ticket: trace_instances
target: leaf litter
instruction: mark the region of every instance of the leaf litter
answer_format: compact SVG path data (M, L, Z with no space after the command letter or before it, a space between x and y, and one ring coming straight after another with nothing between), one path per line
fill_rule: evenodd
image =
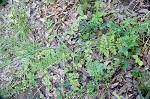
M77 8L76 8L79 1L69 0L49 0L42 0L40 1L36 0L32 0L32 2L29 1L31 0L26 0L26 3L30 5L28 6L26 11L28 19L31 23L32 25L30 33L30 38L33 42L37 42L42 48L42 46L51 47L51 46L55 47L61 43L62 43L61 38L63 41L67 42L67 46L71 51L80 53L81 51L81 47L76 45L76 43L80 41L77 38L78 34L72 35L66 35L66 33L71 27L72 23L76 21L78 15ZM61 90L60 91L63 97L65 94L69 89L65 88L59 86L59 83L63 83L66 82L65 76L64 65L66 65L67 64L62 62L62 63L57 65L53 68L49 69L47 74L49 74L51 78L50 78L52 86L52 92L49 92L49 87L44 84L43 79L42 77L39 77L40 86L39 87L25 92L20 94L18 94L10 98L28 99L32 99L36 96L40 97L44 97L46 99L57 99L57 90ZM122 99L120 98L127 99L140 99L137 90L135 86L139 84L138 80L134 78L133 77L132 72L132 68L139 70L137 66L131 66L131 69L126 71L126 72L121 70L117 71L112 75L114 75L111 82L111 86L108 90L104 96L107 99ZM111 19L116 22L116 23L121 21L125 18L135 16L142 17L149 11L146 9L140 8L142 5L140 1L136 3L136 0L132 0L132 2L127 2L128 0L122 1L124 0L120 0L120 2L115 2L111 4L111 0L107 0L110 2L105 2L104 1L103 6L105 6L103 10L106 11L113 8L117 10L119 12L112 14L114 15L109 15L109 12L106 16L105 14L105 19L106 21L110 19ZM0 71L0 84L2 84L9 80L10 81L12 80L11 75L9 78L9 73L15 72L15 68L18 68L17 62L16 64L13 64L14 69L7 68L6 70L2 71ZM11 8L11 4L9 4L2 8L0 10L0 17L1 21L3 24L7 23L7 19L10 15L9 12ZM149 71L150 67L150 50L146 49L144 53L145 56L143 60L147 66L143 68ZM83 77L86 83L91 76L87 71L86 68L82 68L78 70L81 74ZM57 33L57 35L55 35L55 31L49 29L47 25L48 19L52 19L53 21L51 26ZM105 85L102 85L101 88L97 88L97 92L101 94L105 91L106 87ZM98 55L96 49L92 57L96 60L103 56L99 54ZM113 62L105 59L104 64L109 70L109 65ZM17 0L13 0L12 4L13 3L18 2L21 2ZM89 99L89 97L85 95L85 99ZM5 29L0 32L5 33ZM57 38L55 37L59 36L61 39ZM135 5L133 9L133 4ZM2 63L0 59L0 64ZM149 76L146 78L149 79ZM90 80L92 81L92 77ZM69 62L68 63L70 66Z

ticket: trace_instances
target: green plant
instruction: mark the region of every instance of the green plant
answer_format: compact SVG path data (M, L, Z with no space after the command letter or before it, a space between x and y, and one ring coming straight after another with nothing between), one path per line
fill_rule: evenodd
M105 36L107 35L102 35L101 38L99 46L100 45L99 49L100 47L100 52L104 54L107 58L110 56L110 53L113 53L115 56L117 52L116 51L116 46L115 39L114 35L109 35Z
M11 16L9 17L10 23L9 21L8 27L9 29L7 30L11 30L12 35L14 35L14 38L18 39L16 40L18 41L22 41L20 40L25 41L29 38L29 29L30 31L29 26L26 13L25 11L25 7L24 9L23 4L20 3L19 10L18 7L17 9L18 5L13 5L12 9L11 10Z
M0 54L1 52L0 56L2 61L2 64L1 69L5 69L5 67L12 66L16 64L18 62L20 66L22 63L24 58L28 57L36 52L35 50L37 50L37 44L34 44L29 41L29 33L28 35L29 29L27 19L27 17L24 9L22 5L19 10L17 7L19 6L15 5L12 8L11 12L11 16L8 18L8 22L6 26L2 26L7 30L4 35L0 37ZM15 77L13 75L14 71L11 71L12 77L14 77L14 80L10 79L10 82L8 84L7 88L6 88L2 86L1 87L4 91L4 89L7 90L2 92L6 92L8 96L14 94L16 89L19 89L16 87L15 89L12 85L15 83L19 83L21 81L17 82L18 80L17 78L16 82L15 81ZM32 79L33 76L35 76L31 74L33 73L29 73L28 79L32 80L27 82L23 80L22 83L28 87L29 85L34 79ZM25 89L23 88L22 88L23 90ZM10 93L7 92L11 91L10 92ZM18 68L20 68L19 66Z
M105 22L104 19L106 12L101 11L102 5L102 0L81 0L81 4L77 10L79 14L76 20L72 25L71 29L67 33L67 35L79 35L78 41L79 45L73 45L74 49L79 48L80 54L74 52L68 48L66 43L57 33L57 28L55 29L56 25L51 19L47 19L46 22L47 27L46 28L49 34L47 36L47 40L50 44L55 38L59 39L58 44L55 48L51 47L47 48L39 46L38 47L38 43L34 43L30 39L29 31L33 31L29 28L30 24L28 21L24 6L23 4L18 5L16 4L13 6L11 12L7 26L3 26L0 22L0 30L7 29L6 34L0 37L0 59L3 63L0 69L5 69L6 66L11 66L19 63L16 70L11 73L13 79L10 79L6 90L3 90L7 87L2 86L0 87L8 96L19 92L20 91L24 91L29 88L34 88L40 86L38 82L38 77L42 78L42 83L50 92L53 86L51 80L52 80L47 70L53 66L60 64L63 62L65 71L65 82L60 84L60 86L66 88L65 91L66 92L64 97L62 97L59 88L57 89L56 94L59 99L65 98L67 99L76 98L80 99L87 98L95 99L99 94L97 91L102 83L106 83L106 90L109 86L109 82L112 75L114 71L118 66L122 66L125 71L127 66L132 58L138 65L142 66L143 62L140 60L141 56L141 47L145 42L146 37L149 36L149 24L150 20L146 20L142 22L137 22L138 18L126 19L122 23L118 24L108 20L106 20L110 22ZM138 86L139 90L145 91L149 94L149 80L145 82L141 79L147 75L140 71L132 71L132 73L140 82L142 86ZM105 55L102 57L95 58L95 54L99 55L100 53ZM111 61L111 64L106 64L108 59ZM52 3L46 0L43 2ZM91 14L89 16L89 10ZM108 13L112 13L110 10ZM143 95L145 92L140 94Z
M38 51L32 55L28 55L28 56L23 58L22 61L22 66L21 66L19 71L16 72L14 76L16 80L13 84L11 84L12 87L10 88L16 89L16 92L20 90L21 90L25 91L27 88L32 87L37 87L38 83L36 82L37 76L37 74L41 74L39 75L44 76L45 85L51 85L51 83L48 79L50 78L47 76L46 75L48 74L43 72L48 68L52 67L55 64L57 64L63 60L66 61L68 57L69 59L70 54L62 51L65 50L61 47L58 48L56 50L52 49L45 49L45 50L43 49Z
M56 93L58 99L63 99L63 97L61 95L60 91L57 90Z
M4 36L0 37L0 58L3 62L2 66L3 70L6 66L11 66L16 64L14 63L19 63L19 65L16 71L11 73L13 78L14 79L10 79L10 81L7 87L6 92L8 96L10 96L20 91L24 91L28 88L31 88L39 86L37 81L37 77L39 74L42 78L43 76L43 81L45 86L49 86L49 89L51 89L51 83L50 78L47 73L47 69L51 67L56 64L58 64L63 61L64 62L65 62L69 59L75 57L75 54L72 53L67 50L69 49L64 48L64 46L59 45L55 48L49 48L39 47L37 43L32 43L29 38L29 30L30 32L29 24L27 21L27 16L25 12L25 8L22 6L14 5L11 11L11 15L13 15L8 19L10 20L6 28L7 30L9 27L9 30ZM53 22L49 22L47 27L50 31ZM5 87L1 86L2 89L5 89ZM20 9L16 8L19 7Z
M79 23L80 21L87 18L87 16L85 15L81 16L79 16L76 21L72 24L72 26L71 30L66 33L68 34L72 35L70 34L75 34L76 31L78 31Z
M142 66L143 64L143 62L139 59L138 55L133 55L132 57L134 58L136 63L138 63L138 65Z
M104 80L106 76L105 75L106 68L103 63L97 62L99 61L95 61L93 62L89 62L87 68L88 72L93 76L95 76L93 77L97 80Z
M33 52L32 49L35 50L37 46L37 45L32 43L28 40L29 38L29 33L28 35L29 29L28 25L30 25L27 22L27 17L25 13L25 11L22 5L19 10L18 8L17 10L17 6L15 4L12 8L11 12L11 16L7 19L9 20L7 26L3 26L3 28L5 28L7 30L6 33L2 36L0 38L1 43L0 44L1 45L0 49L1 55L0 54L1 59L5 62L4 63L2 67L6 67L4 66L9 65L15 61L15 60L12 60L16 57L17 57L16 60L19 59L21 57L28 55L28 54Z
M80 85L78 81L79 75L78 73L69 73L68 76L71 86L73 91L75 91L79 90Z
M10 0L0 0L0 7L6 5L9 1Z
M137 86L138 91L140 95L140 97L141 97L145 96L145 99L149 99L150 95L150 86L149 88L150 83L150 79L148 77L149 77L149 74L147 72L140 70L132 70L132 73L134 77L138 79L141 84ZM144 78L148 78L148 79L149 80L144 81ZM142 91L142 92L141 93L141 91Z
M103 18L102 17L104 16L104 12L96 12L95 14L91 15L91 20L92 21L88 22L85 20L80 21L80 25L79 30L81 34L79 37L84 40L86 40L91 39L95 37L94 34L94 33L100 29L101 27L102 29Z
M137 47L141 45L139 45L139 39L138 41L139 36L143 33L147 31L147 29L145 29L141 28L141 25L145 23L142 23L140 26L136 21L136 19L128 19L123 22L124 24L120 26L111 22L107 23L106 28L108 27L110 28L109 32L101 37L99 44L99 48L100 52L104 54L107 58L111 56L112 55L118 58L119 58L120 62L124 62L124 70L126 70L127 66L127 59L133 57L134 60L135 58L136 63L137 63L141 66L143 64L141 60L138 57L137 51L138 53Z

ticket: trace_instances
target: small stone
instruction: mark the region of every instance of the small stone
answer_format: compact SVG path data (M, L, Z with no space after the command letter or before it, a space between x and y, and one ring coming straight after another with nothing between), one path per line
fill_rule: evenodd
M119 82L112 84L111 87L112 89L116 87L117 85L118 87Z
M130 78L132 78L133 75L131 73L127 73L125 76L125 77Z

